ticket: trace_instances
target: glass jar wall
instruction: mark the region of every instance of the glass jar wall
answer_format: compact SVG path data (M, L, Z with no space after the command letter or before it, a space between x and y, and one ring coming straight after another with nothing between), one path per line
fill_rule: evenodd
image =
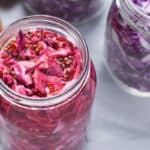
M150 96L150 82L149 78L150 70L149 71L150 65L150 5L149 0L141 0L137 1L131 0L115 0L113 3L109 12L108 21L107 19L106 40L105 63L107 68L115 80L126 90L131 93L135 95L142 96Z
M25 0L24 2L26 7L30 12L35 13L45 14L55 16L63 19L70 22L77 24L85 22L91 19L100 15L104 9L104 0Z
M5 82L8 83L8 80L4 79L4 72L0 73L1 80L0 81L0 130L2 141L3 149L8 150L52 150L56 149L75 150L80 150L82 146L85 141L86 131L90 114L90 112L94 98L96 85L96 75L94 67L90 60L87 48L85 42L79 33L72 26L65 22L56 18L47 16L31 16L17 21L4 30L0 36L0 40L1 50L11 38L17 36L16 34L19 32L19 36L23 39L23 37L20 32L20 30L24 33L34 31L38 28L43 28L44 30L61 34L64 37L69 40L80 49L82 56L83 60L81 61L83 64L83 68L81 73L76 82L63 92L50 97L41 97L31 96L31 97L18 93L6 85ZM2 58L7 58L1 56L0 61L2 64ZM39 76L38 80L41 80L42 76ZM30 60L28 57L27 64ZM16 81L20 80L17 77ZM30 88L34 85L30 85L29 88ZM17 57L18 61L21 59ZM64 38L58 38L61 40ZM27 84L25 87L28 88ZM19 39L19 43L21 42ZM21 86L15 85L19 87Z

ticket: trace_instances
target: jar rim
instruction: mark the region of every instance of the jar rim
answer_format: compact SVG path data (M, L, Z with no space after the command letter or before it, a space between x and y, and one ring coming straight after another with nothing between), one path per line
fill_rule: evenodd
M140 10L142 9L140 9L136 6L132 0L126 0L126 1L131 7L132 8L137 12L143 16L144 17L150 19L150 15L147 14L142 11Z
M56 105L63 102L69 98L77 92L79 92L79 89L83 86L84 86L88 78L90 65L90 61L88 48L86 42L84 38L81 34L74 26L67 22L59 18L53 16L45 15L34 15L30 16L24 17L14 22L5 28L0 34L0 38L2 38L7 30L21 23L29 22L33 20L47 21L50 23L56 23L60 25L66 29L69 29L73 34L77 36L81 42L83 46L83 50L85 54L85 60L83 63L83 68L81 73L78 79L66 90L65 90L61 93L51 97L35 98L22 95L14 91L10 88L0 79L0 95L9 101L10 101L9 98L7 98L7 95L11 97L12 98L11 102L12 102L18 105L22 105L26 107L39 107L43 106L44 107Z
M119 6L122 8L122 12L121 12L124 18L125 17L126 17L132 25L142 32L144 32L146 34L150 35L150 15L149 15L145 13L135 5L132 1L133 0L116 0Z

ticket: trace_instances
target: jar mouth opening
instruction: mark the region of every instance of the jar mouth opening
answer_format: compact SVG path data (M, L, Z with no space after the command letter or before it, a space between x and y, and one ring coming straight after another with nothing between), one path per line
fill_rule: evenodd
M139 8L137 3L136 5L133 1L134 0L127 0L127 1L129 4L129 6L130 4L133 9L144 17L150 19L150 14L148 13L145 12L147 11L142 11L142 10L139 5ZM150 1L149 0L148 5L150 5Z
M117 2L119 2L119 4L123 10L122 12L123 16L130 20L130 24L131 23L137 28L143 32L149 35L150 33L150 15L141 10L132 0L117 0Z
M1 39L5 35L8 30L12 30L13 28L14 27L19 24L28 23L30 24L33 20L38 21L42 21L59 25L66 29L65 32L68 30L69 30L69 34L75 35L79 40L82 44L83 49L82 49L85 54L83 64L83 68L80 75L76 81L67 89L53 96L51 96L39 98L30 97L22 95L16 92L10 88L0 79L0 96L4 97L4 98L8 99L6 95L6 94L10 96L13 102L13 103L20 104L26 106L37 106L35 107L42 106L50 106L58 104L64 101L75 93L79 91L80 87L82 87L85 83L85 81L89 73L88 70L90 67L90 61L88 48L84 38L76 28L67 22L63 20L56 17L45 15L34 15L30 16L24 17L18 20L11 24L7 27L1 32L0 37Z

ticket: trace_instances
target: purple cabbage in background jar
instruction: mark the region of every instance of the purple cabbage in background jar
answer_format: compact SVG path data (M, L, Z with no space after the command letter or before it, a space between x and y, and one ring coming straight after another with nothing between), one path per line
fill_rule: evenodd
M109 13L107 21L106 36L105 44L106 48L105 55L105 63L107 68L111 74L114 79L126 90L132 94L139 96L150 96L150 0L115 0L112 4Z
M24 1L25 5L25 6L30 12L35 13L45 14L55 16L70 22L72 23L79 24L88 21L88 20L98 16L101 14L104 9L104 4L105 0L26 0Z

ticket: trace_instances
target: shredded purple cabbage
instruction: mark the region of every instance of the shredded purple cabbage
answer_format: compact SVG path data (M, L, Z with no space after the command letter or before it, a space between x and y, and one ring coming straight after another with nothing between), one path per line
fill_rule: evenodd
M149 15L150 15L150 0L132 0L134 4L136 4L138 7L140 9L145 13Z
M70 22L77 23L86 21L86 20L95 16L98 15L101 10L102 7L103 9L103 0L26 0L25 3L26 6L33 12L39 13L46 14L54 16L61 18Z
M107 58L107 62L108 66L113 74L121 81L130 87L131 87L140 91L142 91L146 92L150 91L150 33L150 28L146 27L145 23L141 26L145 27L145 32L144 33L137 29L128 22L120 13L120 11L118 7L114 2L109 13L108 22L106 33L106 37L107 41L106 40L107 52L106 56ZM134 0L135 3L142 6L142 2L145 4L146 0ZM150 1L148 0L147 0L148 3ZM149 20L147 20L148 24Z
M9 42L0 52L0 79L13 90L18 93L26 96L33 97L44 97L51 96L55 95L69 87L77 80L82 70L82 59L80 51L74 44L64 37L56 33L48 31L44 29L37 29L37 30L24 33L20 30L17 37L15 37L11 40Z

